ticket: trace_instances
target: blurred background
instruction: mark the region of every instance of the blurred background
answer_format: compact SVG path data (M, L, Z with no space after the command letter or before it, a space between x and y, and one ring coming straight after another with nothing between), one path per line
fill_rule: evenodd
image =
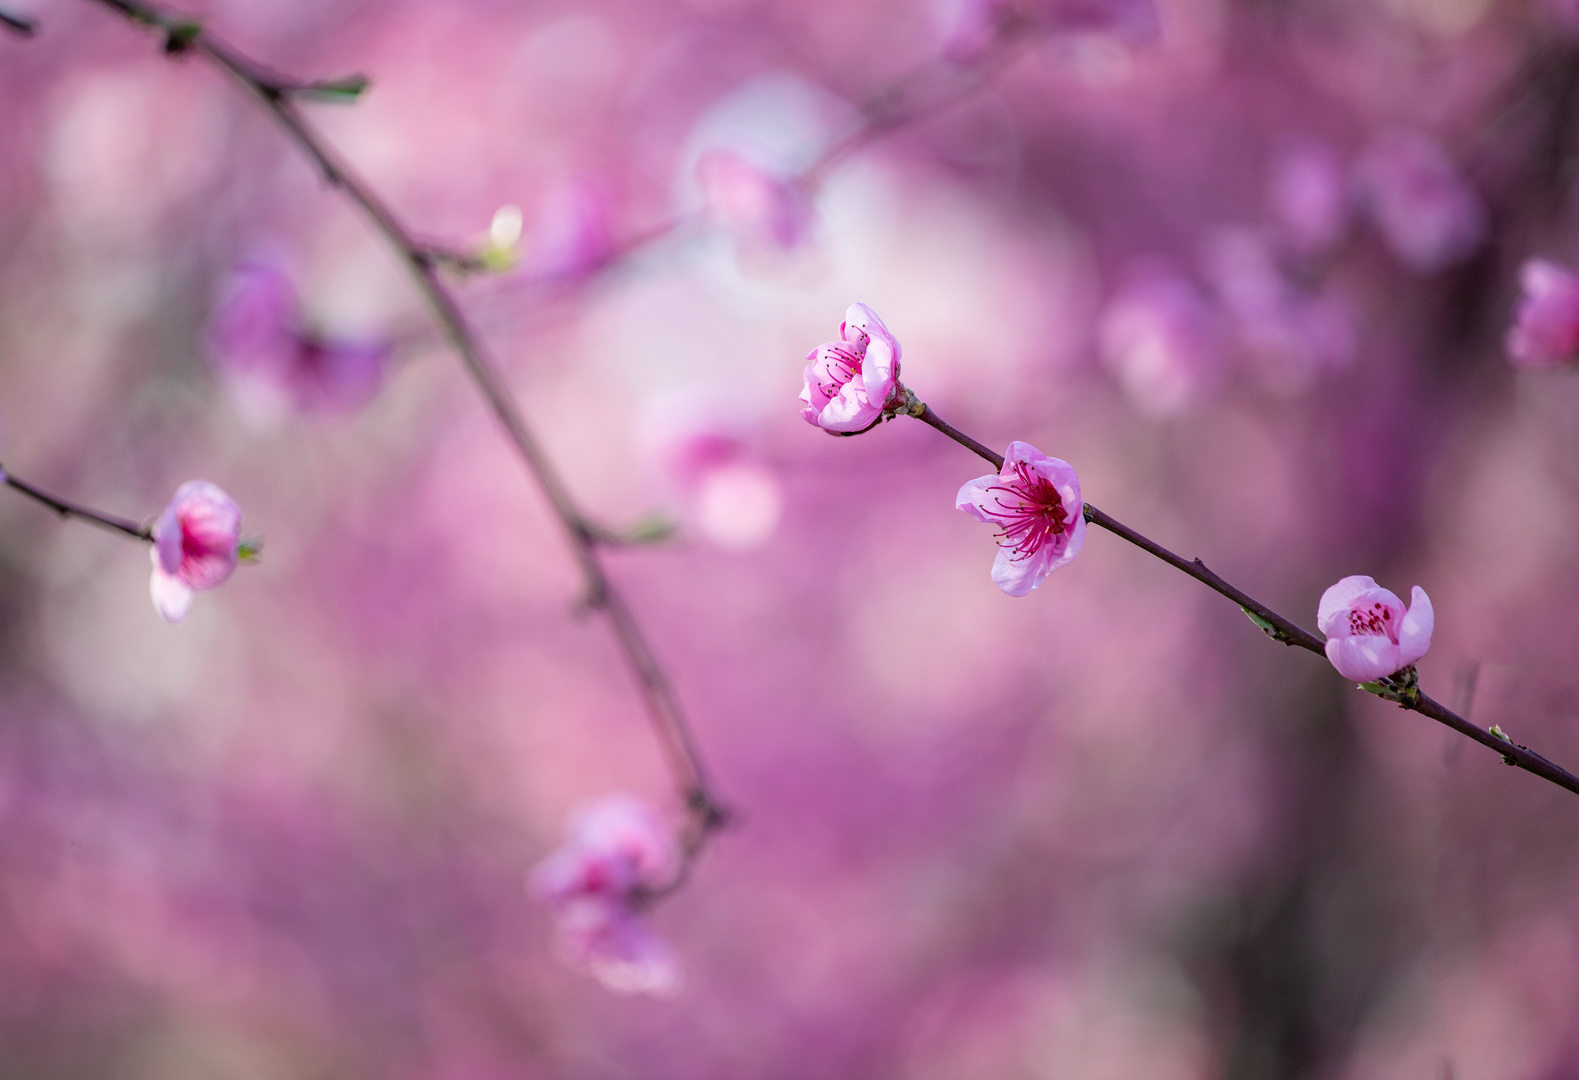
M553 956L551 914L524 885L578 803L622 790L680 819L670 779L605 625L578 612L578 577L557 525L386 248L236 86L91 2L31 3L37 37L0 36L0 461L43 487L139 520L195 476L233 494L266 552L172 627L149 604L147 551L4 493L0 506L0 1076L133 1078L862 1078L1553 1080L1579 1072L1579 802L1424 719L1352 690L1319 658L1274 646L1223 599L1106 534L1024 600L992 587L993 537L952 505L983 463L908 419L844 441L798 416L802 359L864 300L904 343L903 379L946 418L996 448L1020 438L1075 465L1091 501L1312 628L1321 590L1348 573L1431 593L1438 630L1420 672L1427 692L1571 767L1579 766L1579 384L1572 374L1516 372L1504 352L1524 258L1579 258L1573 208L1579 13L1568 0L1188 0L931 4L886 0L213 0L190 10L242 51L304 80L367 73L361 102L303 106L418 234L496 262L455 286L581 502L613 528L667 515L674 539L608 556L688 705L721 794L739 816L652 920L680 957L686 982L673 1000L618 996ZM287 368L245 363L220 325L243 266L266 264L289 286L275 301L302 350ZM813 185L785 184L840 145Z

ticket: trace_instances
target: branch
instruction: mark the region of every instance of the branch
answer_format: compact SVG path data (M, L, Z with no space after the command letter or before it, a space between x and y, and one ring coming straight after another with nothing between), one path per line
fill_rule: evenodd
M1287 645L1300 647L1325 657L1324 641L1255 599L1208 569L1200 559L1187 560L1086 502L1083 515L1089 524L1108 530L1235 602L1268 636ZM1416 680L1401 674L1362 687L1409 710L1420 713L1499 753L1507 764L1520 768L1579 795L1579 777L1497 732L1485 731L1420 691ZM1002 470L1005 458L941 419L930 407L923 406L918 412L908 412Z
M151 526L81 506L48 493L0 469L0 482L54 511L63 518L80 520L105 530L125 535L142 542L152 542Z
M605 614L640 691L661 746L700 838L726 823L729 816L715 796L683 710L640 625L607 575L598 554L599 531L579 512L562 477L543 450L478 336L439 277L438 264L430 251L350 166L341 160L298 110L293 96L332 84L298 83L285 80L212 38L197 24L133 0L93 0L130 20L154 27L166 35L167 52L197 54L224 71L254 95L325 179L360 209L403 261L472 379L559 519L583 575L587 604ZM700 839L689 851L693 856L701 847Z
M37 24L35 20L0 9L0 25L23 37L30 37L37 31Z

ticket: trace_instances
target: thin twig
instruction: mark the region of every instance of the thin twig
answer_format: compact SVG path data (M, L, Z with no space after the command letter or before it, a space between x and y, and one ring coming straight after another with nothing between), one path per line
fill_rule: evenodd
M420 242L367 183L329 147L299 112L291 92L307 84L289 83L219 42L190 23L133 0L95 0L126 18L158 28L168 36L167 49L202 55L252 92L326 179L361 210L402 259L476 385L547 498L565 532L583 575L587 604L605 614L637 684L686 807L703 837L726 823L728 815L715 795L683 710L642 629L605 572L598 551L598 533L579 512L564 481L539 444L480 339L441 280L430 248Z
M1273 639L1325 656L1324 641L1210 571L1199 559L1187 560L1086 502L1083 515L1089 524L1108 530L1232 600ZM1378 680L1384 698L1430 718L1499 753L1505 761L1579 795L1579 778L1537 753L1479 727L1423 693L1409 680ZM994 465L1000 471L1005 458L941 419L929 406L913 415Z
M35 20L0 9L0 25L4 25L9 30L24 37L31 37L37 31L37 24Z
M0 469L0 482L54 511L62 517L80 520L106 530L122 534L143 542L152 542L151 526L75 504L44 491Z

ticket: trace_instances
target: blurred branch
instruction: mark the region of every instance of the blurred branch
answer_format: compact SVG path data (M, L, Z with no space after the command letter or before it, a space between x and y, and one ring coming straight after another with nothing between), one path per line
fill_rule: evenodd
M1268 636L1287 645L1297 646L1325 657L1325 644L1320 638L1256 600L1208 569L1200 559L1187 560L1086 502L1083 515L1088 523L1110 531L1236 603ZM1513 743L1499 732L1483 730L1420 691L1412 669L1364 687L1406 709L1416 711L1499 753L1507 764L1516 766L1579 795L1579 778L1523 745ZM1002 470L1005 458L941 419L928 406L910 413Z
M143 542L152 542L151 526L136 523L124 518L83 507L48 493L0 469L0 482L54 511L62 517L83 521L103 529L125 535Z
M671 685L636 618L607 575L599 555L600 531L580 513L559 471L548 458L475 331L439 277L439 262L359 175L337 155L298 110L294 96L330 85L292 83L227 47L194 23L133 0L92 0L129 19L165 33L167 52L199 54L251 91L329 183L359 207L403 261L470 376L548 500L564 530L584 578L588 606L605 614L638 686L698 837L703 838L724 825L729 816L714 794L688 722ZM693 857L703 845L700 839L687 850Z
M24 37L32 36L37 30L37 22L29 18L17 15L0 8L0 25L4 25L8 29Z

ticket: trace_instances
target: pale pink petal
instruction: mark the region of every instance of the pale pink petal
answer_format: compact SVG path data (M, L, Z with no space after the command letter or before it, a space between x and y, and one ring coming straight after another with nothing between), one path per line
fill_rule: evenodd
M859 431L873 423L880 416L880 409L870 404L865 395L863 387L853 381L846 384L821 412L817 421L820 426L831 431Z
M1001 486L1002 480L999 474L990 474L967 482L960 487L956 499L956 509L963 511L979 521L988 524L997 524L996 520L989 514L989 509L994 506L993 501L999 494L989 489Z
M885 407L894 393L896 385L896 358L892 340L881 335L873 335L869 341L862 368L862 378L867 400L879 410Z
M160 567L168 574L175 574L180 567L183 548L183 532L178 513L178 500L173 500L163 510L152 531L155 538L156 565Z
M1369 682L1392 675L1406 665L1401 661L1400 650L1387 636L1378 634L1362 634L1328 638L1325 648L1326 655L1342 676L1356 682Z
M164 572L159 563L157 552L153 552L154 565L150 582L150 591L153 604L157 611L168 623L180 623L190 612L195 594L194 590L176 576Z
M1347 623L1351 602L1363 593L1379 588L1372 577L1361 575L1353 575L1344 578L1328 588L1321 597L1318 608L1318 627L1324 635L1332 636L1340 624L1347 633Z
M1050 553L1052 549L1048 547L1027 556L1010 547L1000 547L992 567L991 576L993 583L1005 594L1016 597L1025 596L1041 584L1052 570Z
M1564 267L1545 259L1532 259L1525 262L1521 270L1522 294L1515 321L1507 336L1507 349L1510 360L1518 366L1535 369L1555 367L1579 359L1579 277Z
M1403 619L1399 632L1400 666L1405 667L1414 664L1426 654L1429 649L1434 626L1434 610L1428 596L1421 587L1415 586L1412 590L1410 607Z

